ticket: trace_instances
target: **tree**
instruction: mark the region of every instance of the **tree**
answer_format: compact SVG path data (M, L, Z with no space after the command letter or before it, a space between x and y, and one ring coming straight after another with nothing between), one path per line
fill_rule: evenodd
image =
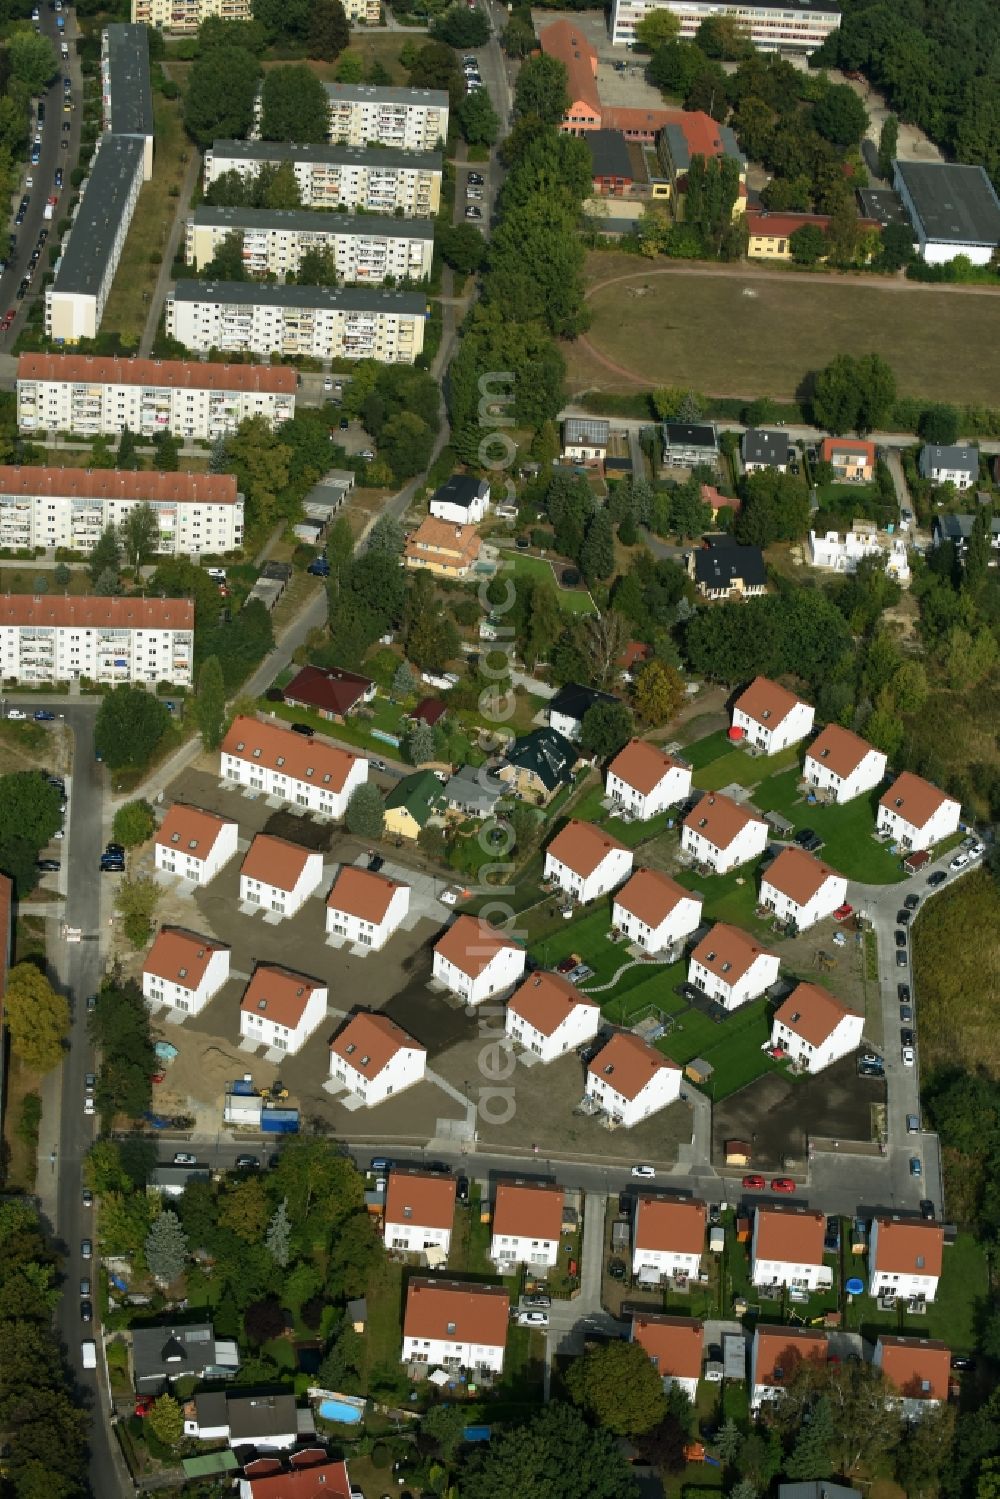
M165 704L143 688L121 683L103 698L96 720L94 735L96 749L105 763L115 769L126 766L141 768L147 765L169 724L170 716Z
M513 16L502 34L501 43L504 50L509 57L522 59L528 56L537 46L533 27L519 16Z
M241 282L248 279L243 257L244 235L242 230L232 230L224 235L216 245L211 260L202 265L201 274L207 279Z
M485 261L486 245L482 232L472 223L463 223L456 225L442 225L438 231L437 240L442 256L446 263L461 274L466 275L477 272Z
M678 712L686 697L685 685L680 673L673 667L653 658L638 673L635 688L635 707L641 718L650 725L661 725L671 720Z
M832 1470L830 1453L833 1439L833 1426L829 1400L822 1396L807 1415L799 1429L793 1448L786 1464L785 1471L789 1478L805 1481L829 1478Z
M569 106L568 80L566 66L557 59L543 53L529 58L522 66L518 74L515 92L515 113L519 116L532 116L549 125L558 125Z
M419 49L409 70L411 86L422 88L439 89L448 93L451 109L456 109L465 95L465 87L453 50L444 43L431 40Z
M461 102L456 113L459 127L465 140L471 145L492 146L498 138L500 127L500 120L485 89L477 89L468 94ZM462 5L461 10L464 15L482 16L481 11L470 12Z
M878 355L870 354L858 358L848 355L839 355L816 376L812 404L815 421L837 435L850 430L866 432L876 429L888 418L896 396L895 377L890 367Z
M922 1413L919 1419L909 1424L896 1454L896 1477L911 1499L924 1499L939 1492L939 1482L950 1461L955 1436L956 1412L953 1406L938 1404Z
M430 32L433 37L458 50L481 47L488 42L490 35L489 23L485 14L479 10L470 10L466 4L456 3L450 5L441 16L432 23Z
M379 517L369 533L366 548L367 553L382 553L394 558L402 556L405 539L405 535L401 523L388 513Z
M205 748L211 750L218 748L224 735L226 714L226 689L221 665L217 656L212 655L203 662L198 678L198 689L195 701L195 715Z
M272 1297L267 1297L248 1305L244 1313L244 1325L247 1337L250 1341L259 1345L282 1336L286 1329L286 1317L278 1301Z
M152 1224L144 1246L146 1261L152 1275L161 1282L168 1284L174 1281L182 1273L187 1259L188 1245L186 1236L177 1215L167 1208L158 1214Z
M229 471L229 454L225 436L221 433L212 441L208 462L208 472L214 474L221 474Z
M537 1414L527 1425L497 1436L484 1451L473 1453L463 1468L460 1483L462 1499L497 1499L497 1495L509 1495L513 1499L579 1499L581 1474L585 1474L587 1499L637 1499L638 1486L613 1434L587 1422L581 1413L569 1405L553 1402Z
M430 1438L436 1445L438 1453L447 1466L451 1464L465 1439L464 1435L467 1424L467 1418L459 1405L439 1405L431 1408L421 1421L420 1432L421 1436Z
M228 1229L247 1244L259 1243L264 1237L270 1217L268 1199L262 1180L257 1176L252 1176L226 1189L219 1207L218 1220L220 1227Z
M804 265L814 265L823 257L827 249L827 240L822 228L817 224L805 223L794 230L789 238L789 244L794 262Z
M647 70L650 81L667 94L677 98L686 98L700 70L705 66L705 54L691 41L673 40L661 45L654 53Z
M156 469L163 472L175 472L179 469L180 455L180 443L173 433L165 429L158 432L154 437L153 441L154 455L153 462Z
M183 1410L179 1402L167 1393L156 1399L145 1417L146 1423L158 1440L166 1447L173 1448L179 1445L184 1435L184 1417Z
M631 1436L649 1431L663 1420L667 1411L662 1379L642 1347L638 1343L614 1341L587 1352L570 1366L567 1376L567 1387L575 1403L581 1406L600 1425L620 1436Z
M956 444L959 434L959 414L954 406L941 403L934 403L923 410L920 414L917 431L927 444L946 446Z
M126 424L121 430L116 457L116 466L119 471L135 471L141 466L137 455L136 440L134 435Z
M350 45L350 26L341 0L312 0L307 48L309 58L333 61Z
M408 733L406 747L411 762L416 766L423 765L434 758L434 737L432 727L422 720L416 720L412 724Z
M598 701L588 708L582 721L580 743L585 753L599 760L611 759L628 741L632 732L632 718L626 706L619 702L610 703Z
M119 886L115 898L116 909L122 914L124 933L135 949L143 946L151 933L152 918L158 903L160 888L156 881L149 876L139 875L123 880Z
M58 69L58 62L52 42L48 37L25 30L12 32L8 37L6 47L10 76L24 87L29 95L39 95L44 93Z
M106 570L113 570L116 576L121 568L121 549L118 531L110 524L102 533L90 554L88 566L92 583L96 586L98 580Z
M114 839L126 848L137 847L152 837L156 829L156 818L152 808L148 802L142 799L125 803L115 811L112 828Z
M245 138L251 126L256 92L261 70L258 59L248 50L235 46L217 46L199 54L192 65L184 98L184 121L186 130L200 146L208 146L217 138Z
M336 286L338 280L335 255L332 249L313 247L302 253L296 278L300 285Z
M121 523L121 539L126 562L130 565L137 568L147 561L157 549L160 537L159 519L151 504L142 502L131 508Z
M809 492L796 476L773 469L762 469L751 474L743 480L743 503L734 523L734 533L741 543L767 547L778 541L792 541L804 538L810 528Z
M392 689L393 696L397 698L405 698L411 695L416 689L418 679L405 659L400 661L393 678Z
M649 11L635 26L635 40L639 47L648 53L654 54L662 47L678 39L680 28L680 18L666 9Z
M605 508L596 512L589 525L580 555L580 563L588 584L592 586L597 581L610 577L614 570L614 541L611 521Z
M725 1464L730 1465L735 1462L742 1442L742 1435L733 1417L728 1417L716 1438L716 1443L721 1459Z
M898 121L895 115L890 114L884 119L880 131L878 152L879 174L887 181L892 181L892 164L897 154L898 138Z
M61 1063L70 1028L70 1010L66 997L54 991L44 973L31 962L21 962L9 971L5 997L5 1017L14 1053L32 1070L42 1073L50 1071Z
M910 265L914 259L912 230L908 224L890 223L881 230L881 247L877 263L885 270L896 271Z
M50 841L62 823L61 794L39 771L19 771L0 776L0 837L5 843L10 834L26 841L37 851Z
M348 801L345 820L349 831L357 836L369 839L377 839L381 837L384 829L384 807L380 791L374 783L365 783L355 788Z
M291 1227L287 1210L287 1199L283 1199L272 1216L268 1225L265 1241L266 1249L275 1262L283 1269L287 1266L290 1256Z
M848 84L829 86L814 105L812 113L812 124L822 137L841 149L856 146L862 140L868 125L868 115L860 98Z

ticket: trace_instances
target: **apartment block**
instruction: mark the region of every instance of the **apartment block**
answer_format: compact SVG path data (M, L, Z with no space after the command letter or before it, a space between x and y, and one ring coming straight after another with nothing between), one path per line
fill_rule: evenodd
M200 272L212 261L227 235L241 234L244 271L255 277L273 274L283 280L287 274L298 275L303 256L310 251L329 252L333 258L339 282L381 285L390 277L396 282L420 282L430 276L433 253L433 226L429 223L371 216L356 217L314 211L198 206L186 222L185 259Z
M446 91L330 82L326 87L329 98L330 140L356 146L373 143L398 149L432 151L448 138L449 103Z
M143 181L152 178L154 122L149 66L148 38L145 26L115 23L108 26L102 33L101 70L103 127L106 134L139 138L143 145Z
M255 179L263 166L292 165L303 208L343 207L390 215L401 209L404 217L432 217L439 210L443 163L440 151L415 151L335 145L297 145L293 143L232 140L216 140L204 159L204 183L206 190L223 174L234 171L245 181Z
M70 231L64 238L53 282L45 292L45 334L54 341L71 344L97 335L144 178L145 144L138 135L105 135L99 142Z
M180 35L190 35L196 32L201 22L211 17L227 21L243 22L251 20L253 15L252 0L131 0L131 19L135 23Z
M3 678L26 684L74 681L84 677L109 684L170 682L179 687L192 683L194 606L191 600L99 597L0 595L0 672Z
M731 17L747 32L754 46L761 51L812 53L840 26L840 10L828 0L758 0L738 0L733 5L720 4L718 0L614 0L610 23L611 40L614 45L629 45L635 42L635 28L646 15L656 10L667 9L679 19L681 40L694 40L701 22L716 15Z
M193 351L245 351L257 354L306 355L317 358L371 359L384 363L413 363L423 348L426 301L420 293L346 288L271 285L231 282L204 283L179 281L166 299L166 333Z

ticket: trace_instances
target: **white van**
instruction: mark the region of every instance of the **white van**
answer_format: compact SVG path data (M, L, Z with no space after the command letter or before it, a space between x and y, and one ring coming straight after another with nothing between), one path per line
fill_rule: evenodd
M91 1370L96 1370L97 1365L96 1348L96 1344L94 1340L85 1340L81 1342L81 1349L82 1365L84 1369Z

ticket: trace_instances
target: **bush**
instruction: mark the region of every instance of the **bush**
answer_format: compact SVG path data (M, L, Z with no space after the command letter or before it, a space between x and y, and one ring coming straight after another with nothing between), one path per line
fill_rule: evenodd
M532 545L538 549L543 550L550 548L553 543L553 534L548 530L536 527L531 530L530 537Z
M380 1441L375 1443L371 1456L371 1460L374 1467L378 1469L383 1469L388 1468L392 1460L392 1454L385 1442Z

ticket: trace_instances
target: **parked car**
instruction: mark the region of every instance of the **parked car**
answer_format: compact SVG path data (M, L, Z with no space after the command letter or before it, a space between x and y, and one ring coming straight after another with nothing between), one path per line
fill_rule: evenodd
M176 1152L173 1157L173 1165L193 1166L197 1163L195 1155L187 1152Z
M974 1357L963 1355L953 1355L950 1361L950 1366L954 1370L966 1372L976 1369L976 1361Z
M517 1313L517 1325L522 1326L540 1328L548 1328L549 1318L547 1312L539 1310L531 1310Z
M255 1170L260 1168L260 1161L258 1157L254 1155L241 1155L236 1158L235 1165L235 1169L242 1170Z
M81 1241L81 1255L84 1260L88 1260L92 1258L92 1241L86 1238Z
M921 1201L919 1205L922 1217L929 1222L935 1219L935 1211L933 1202L925 1199Z
M919 894L914 893L907 896L904 902L904 907L911 912L917 908L920 898Z
M903 1045L901 1049L901 1056L902 1064L907 1067L913 1067L915 1063L915 1055L913 1045Z
M101 857L99 864L99 871L103 873L107 872L124 873L125 869L124 861L118 858L111 858L105 855Z
M902 927L907 926L911 919L912 912L904 907L897 912L897 923Z
M311 738L315 736L315 731L313 727L303 722L294 722L290 725L291 731L307 738Z
M469 1194L470 1186L468 1177L462 1175L457 1178L456 1187L456 1198L459 1204L463 1205L467 1205L469 1201Z
M909 1028L902 1028L900 1033L901 1037L901 1044L905 1047L911 1047L915 1045L915 1039L913 1030Z
M469 184L482 186L485 182L485 176L478 172L470 171L467 175L467 181Z
M521 1305L526 1308L533 1309L546 1310L551 1307L551 1299L547 1294L541 1293L526 1295L521 1298Z
M27 720L27 713L16 707L11 707L7 713L7 719L14 721L23 721Z
M922 1163L919 1157L912 1157L909 1161L909 1172L911 1177L918 1178L922 1177Z
M93 1308L91 1300L82 1300L80 1303L80 1315L82 1323L90 1323L93 1319Z
M766 1189L766 1181L763 1175L752 1174L743 1177L742 1182L742 1186L744 1190L761 1191Z
M905 949L900 949L896 951L896 967L904 968L908 966L908 957Z
M631 1170L631 1177L644 1180L654 1180L656 1174L655 1170L651 1165L645 1164L635 1165Z
M928 886L933 888L938 886L946 880L947 876L945 871L938 870L933 872L928 878L927 882Z
M83 1110L85 1117L92 1117L95 1113L95 1099L91 1096L86 1096L84 1100Z
M91 1209L93 1205L93 1194L90 1188L84 1188L82 1192L82 1205L84 1209Z
M794 1193L796 1189L796 1185L794 1181L788 1178L776 1178L771 1180L770 1186L773 1192L787 1194Z
M849 918L853 913L853 906L848 903L843 903L833 914L833 919L838 922L842 922Z
M986 848L985 844L981 841L977 840L973 844L969 850L969 855L970 859L976 859L980 858L985 854Z
M905 983L899 983L897 986L897 995L900 1003L909 1003L911 999L911 993L909 985Z
M610 1277L615 1280L624 1280L627 1268L625 1262L617 1257L609 1261L608 1266L608 1273Z
M897 948L905 948L907 941L907 935L905 930L901 929L897 929L894 934L894 940Z
M481 220L483 216L481 209L474 205L470 205L465 208L465 218L468 220Z
M949 865L949 869L954 872L962 870L969 862L970 857L968 853L960 852L954 856Z
M84 1085L86 1094L94 1094L96 1087L96 1074L89 1072L85 1074Z
M36 709L33 715L34 720L38 722L47 722L55 720L56 715L50 711L45 709Z
M904 1004L900 1006L900 1022L907 1024L911 1024L913 1020L913 1013L912 1006Z
M107 842L105 851L106 855L113 858L123 859L125 856L125 849L122 844L115 842Z
M61 860L47 858L36 861L36 869L41 873L49 873L58 872L61 868Z
M919 1132L920 1128L919 1117L914 1114L906 1114L906 1127L907 1133L914 1134Z

